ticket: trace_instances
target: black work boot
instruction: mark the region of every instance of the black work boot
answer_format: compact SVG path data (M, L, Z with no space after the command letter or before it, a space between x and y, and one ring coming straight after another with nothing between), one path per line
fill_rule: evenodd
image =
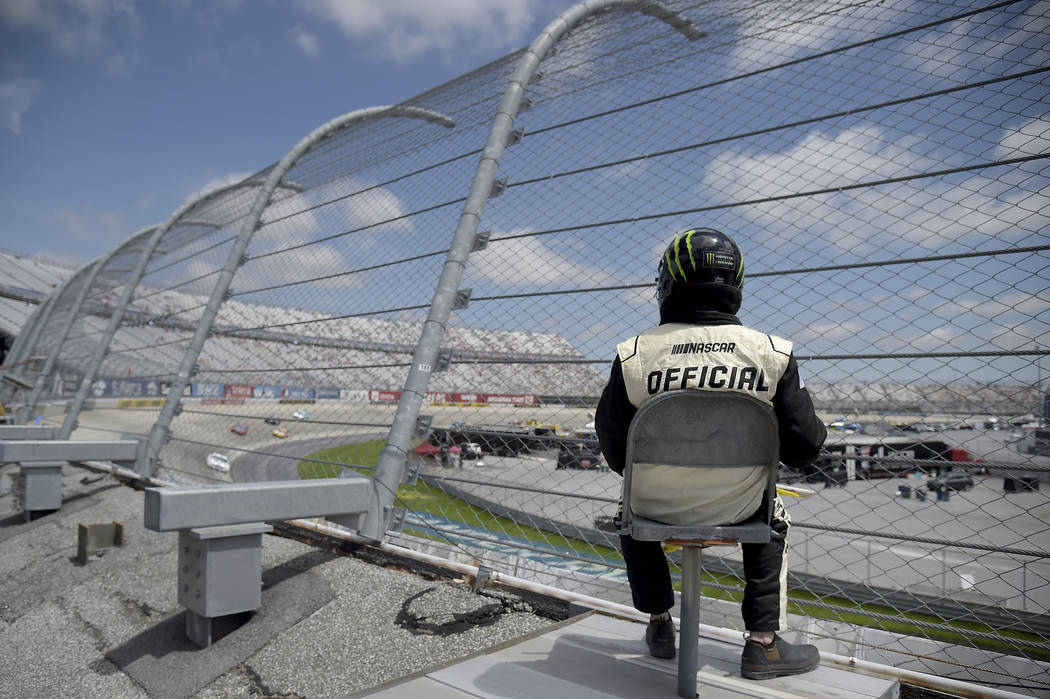
M675 644L675 630L673 622L669 619L663 620L651 621L646 630L645 638L651 656L658 658L667 659L674 658L676 653Z
M759 680L804 673L816 668L820 663L819 651L815 646L806 644L795 645L787 642L775 634L772 643L767 646L749 638L745 644L741 659L741 673L744 678Z

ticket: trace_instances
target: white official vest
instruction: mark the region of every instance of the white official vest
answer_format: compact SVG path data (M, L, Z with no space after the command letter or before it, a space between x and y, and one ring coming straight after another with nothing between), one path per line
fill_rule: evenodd
M662 325L617 346L628 399L637 408L655 394L682 388L741 392L771 404L777 385L787 368L792 349L790 341L737 325L702 326L672 323ZM633 512L644 517L672 524L731 524L747 519L759 508L768 478L763 466L750 469L686 468L636 461L633 467L631 506Z

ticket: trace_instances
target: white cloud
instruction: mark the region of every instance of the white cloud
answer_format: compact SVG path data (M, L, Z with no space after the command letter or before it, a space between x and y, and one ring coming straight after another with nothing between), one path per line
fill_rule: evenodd
M1024 292L1009 293L995 298L957 298L945 299L927 289L916 288L901 296L915 303L918 309L925 309L927 313L934 313L941 318L982 318L1007 323L1017 323L1020 316L1036 317L1050 313L1050 304L1038 295Z
M242 181L253 174L248 172L235 172L223 176L213 177L207 181L199 188L188 195L182 204L185 204L197 199L208 193L237 183Z
M444 53L473 49L514 48L525 42L525 33L532 22L537 0L414 0L304 0L305 7L318 18L335 23L349 39L380 42L391 59L403 62L433 51Z
M940 80L945 78L953 83L969 81L973 76L988 73L997 74L996 64L1010 55L1007 60L1032 66L1044 66L1050 62L1050 45L1044 39L1050 28L1050 8L1045 0L1030 4L1023 14L1001 14L1010 19L1005 23L989 22L987 14L979 14L956 21L947 32L941 27L934 28L928 35L920 36L902 50L902 55L907 56L906 69Z
M867 324L858 322L810 324L795 334L796 344L811 343L818 339L835 343L854 338L868 328Z
M1017 226L1020 219L1045 215L1038 213L1046 204L1045 194L976 172L960 181L916 179L876 188L863 187L815 196L774 201L747 207L743 214L764 230L781 231L791 225L831 242L836 248L865 255L903 240L931 251L972 236L1000 236L1023 235L1038 222ZM832 190L849 185L940 170L946 163L917 153L923 142L921 134L894 134L875 124L864 124L838 132L813 131L788 151L724 151L716 156L706 171L701 188L706 192L717 192L722 201L741 201L780 197L807 191ZM1023 139L1030 149L1039 124L1034 124L1003 138L1003 149Z
M37 80L25 78L17 78L0 83L0 127L10 131L16 134L20 134L22 129L22 117L32 104L35 93L43 89L43 84Z
M1000 140L995 155L996 159L1003 159L1050 153L1050 120L1043 118L1037 118L1028 121L1016 128L1006 131Z
M76 54L101 44L105 39L107 25L115 18L135 20L135 0L4 0L0 5L0 21L16 29L28 29L43 32L59 50L71 54Z
M649 286L621 291L618 297L623 303L632 306L657 308L657 303L656 288Z
M127 229L121 213L86 209L77 209L64 208L53 211L48 217L61 232L76 240L96 242L100 240L116 240L127 235Z
M317 37L300 26L296 26L290 32L293 43L305 54L313 59L320 56L320 46Z
M643 159L631 161L603 171L602 176L608 179L638 179L645 175L648 170L648 160Z
M263 221L269 221L254 236L248 250L248 256L254 258L238 272L237 284L243 291L281 283L320 279L312 285L330 289L360 288L370 280L370 273L344 274L362 265L359 259L352 259L341 249L349 247L342 241L351 240L355 256L359 256L394 235L412 234L414 228L404 203L394 192L383 188L368 189L368 184L348 178L343 178L311 189L301 195L293 195L272 204L266 210ZM332 241L314 242L331 235L362 228L366 229ZM346 198L349 192L362 192Z
M605 269L579 264L536 237L526 237L491 242L485 249L473 254L469 261L468 271L503 286L532 286L570 283L576 286L588 286L606 284L614 280L615 275ZM522 229L501 233L512 235L530 232Z
M777 12L749 14L752 20L743 22L736 28L737 39L734 43L729 61L732 72L744 73L787 62L799 56L818 53L832 46L839 46L868 38L881 32L888 25L892 26L897 17L883 14L876 18L865 17L859 12L843 11L837 14L822 14L818 20L807 25L800 22L792 24L790 32L776 26L784 18Z

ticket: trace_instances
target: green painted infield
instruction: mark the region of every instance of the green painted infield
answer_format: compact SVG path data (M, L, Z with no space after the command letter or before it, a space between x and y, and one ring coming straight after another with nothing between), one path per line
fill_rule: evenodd
M1034 634L1008 629L996 629L982 624L942 619L931 614L901 613L891 608L873 604L856 604L846 599L819 597L804 591L790 590L789 595L789 612L806 616L837 621L993 651L1024 656L1043 661L1050 661L1050 650L1014 645L1013 639L1046 647L1050 640ZM599 559L616 568L623 568L623 558L618 550L520 524L510 519L493 515L420 480L414 485L402 485L397 492L398 504L408 509L441 517L475 527L531 541L546 549L568 550L587 560ZM301 479L337 477L344 467L370 476L385 445L385 440L372 440L327 448L311 454L296 465ZM702 577L702 595L712 598L739 601L742 597L742 581L732 576L720 576L704 573ZM1001 640L974 638L966 632L973 631L999 635ZM441 535L417 529L414 533L424 538L441 540ZM944 626L944 629L930 629L914 625L911 621ZM680 578L680 569L672 564L672 575Z

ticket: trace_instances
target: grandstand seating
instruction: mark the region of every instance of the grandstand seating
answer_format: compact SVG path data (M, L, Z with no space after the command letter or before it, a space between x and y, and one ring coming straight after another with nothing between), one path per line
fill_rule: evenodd
M232 299L221 305L215 324L217 331L203 346L197 380L206 382L390 390L401 389L420 330L420 323L364 317L341 318L315 310L270 306ZM567 338L551 333L449 326L442 346L453 351L454 361L449 371L433 374L428 388L440 392L479 392L554 395L598 396L604 384L605 362L572 364L550 361L584 359ZM127 317L114 338L101 369L101 376L163 379L174 375L207 299L186 291L142 287L134 294ZM1035 405L1041 400L1037 388L1007 385L966 386L840 383L809 383L809 389L818 408L832 411L912 409L916 411L1011 412L1018 405ZM111 288L103 296L88 296L92 313L82 312L59 361L59 369L81 367L91 356L107 322L102 312L113 305L120 294ZM54 264L0 252L0 274L10 285L47 295L74 271ZM16 335L34 309L29 302L0 297L0 332Z

